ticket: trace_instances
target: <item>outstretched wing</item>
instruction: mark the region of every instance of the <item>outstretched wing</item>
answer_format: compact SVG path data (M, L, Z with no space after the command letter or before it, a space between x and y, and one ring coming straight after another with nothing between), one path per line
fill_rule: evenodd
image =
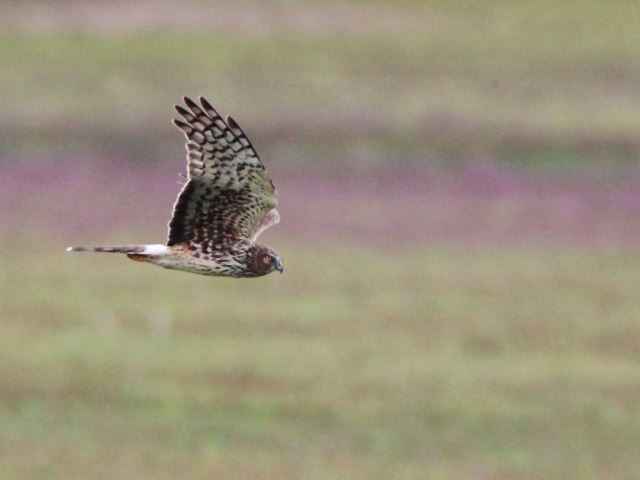
M254 241L258 234L269 226L277 223L279 216L275 208L277 204L277 194L273 183L248 138L236 122L230 116L224 121L206 99L200 97L201 106L185 96L188 110L180 106L174 106L184 120L174 120L175 125L185 133L187 140L188 180L177 198L169 226L168 246L189 241L202 245L205 251L211 246L231 245L245 241Z

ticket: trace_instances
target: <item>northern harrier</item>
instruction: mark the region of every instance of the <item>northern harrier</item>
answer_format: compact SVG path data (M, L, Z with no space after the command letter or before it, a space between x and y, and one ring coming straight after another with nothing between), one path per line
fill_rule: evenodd
M173 119L174 124L185 133L187 140L188 181L182 189L174 206L166 245L137 245L98 247L69 247L67 251L112 252L123 253L133 260L147 262L166 268L213 276L254 277L265 275L277 270L283 273L283 261L276 252L255 242L260 233L279 222L276 188L248 138L236 122L230 117L223 119L205 98L200 97L200 105L185 96L184 101L188 109L176 105L175 109L185 120Z

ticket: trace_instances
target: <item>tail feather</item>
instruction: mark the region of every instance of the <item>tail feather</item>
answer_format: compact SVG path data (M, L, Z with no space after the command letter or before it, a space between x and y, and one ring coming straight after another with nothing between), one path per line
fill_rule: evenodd
M145 245L128 245L126 246L102 246L92 247L80 246L68 247L66 250L69 252L98 252L121 253L144 253Z
M104 246L90 247L80 246L68 247L65 251L72 252L99 252L116 253L139 254L144 254L151 255L163 253L168 248L164 245L122 245L120 246Z

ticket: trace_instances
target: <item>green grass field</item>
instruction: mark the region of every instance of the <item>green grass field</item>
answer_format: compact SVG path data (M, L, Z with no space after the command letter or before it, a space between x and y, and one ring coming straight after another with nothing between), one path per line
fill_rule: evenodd
M640 63L640 12L635 2L616 1L518 2L501 0L490 2L408 2L394 8L380 2L363 8L358 2L313 4L278 2L271 11L252 1L217 10L200 2L159 2L155 16L138 15L140 24L123 21L117 7L78 11L73 1L45 10L55 19L49 28L33 20L39 10L19 3L7 8L0 45L3 106L0 154L13 150L71 152L79 148L123 153L149 159L174 148L167 140L172 105L184 95L206 94L222 111L232 111L263 145L276 139L290 143L312 142L317 146L341 145L350 153L368 150L368 158L378 158L380 146L398 161L436 151L452 162L459 154L489 153L534 164L558 153L576 163L594 157L593 149L628 158L637 146ZM335 161L346 153L340 150L330 155ZM238 21L244 17L256 18L253 23ZM603 162L608 155L596 155L596 162ZM279 148L277 158L288 150Z
M323 249L286 246L287 274L254 281L225 281L160 270L112 256L66 255L62 252L24 253L4 259L2 291L4 317L0 351L0 448L1 478L247 478L351 478L534 478L557 479L634 478L640 467L637 449L640 439L640 370L636 360L640 338L639 312L640 256L637 252L526 248L491 249L435 246L394 255L345 247Z

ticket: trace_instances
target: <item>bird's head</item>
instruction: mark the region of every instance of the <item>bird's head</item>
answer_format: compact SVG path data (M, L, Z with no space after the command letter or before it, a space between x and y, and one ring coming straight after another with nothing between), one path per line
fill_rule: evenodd
M255 276L259 276L266 275L276 270L283 274L284 269L282 257L276 252L267 247L260 245L254 245L247 251L247 266L250 272Z

